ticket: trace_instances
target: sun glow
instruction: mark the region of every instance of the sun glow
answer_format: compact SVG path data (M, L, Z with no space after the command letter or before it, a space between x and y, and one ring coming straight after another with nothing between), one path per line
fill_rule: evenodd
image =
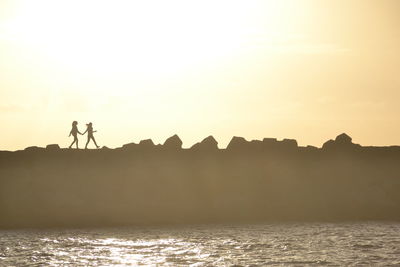
M248 24L255 10L253 5L244 5L234 1L213 1L209 3L205 1L55 1L26 1L20 8L18 15L6 25L10 36L15 39L37 47L43 53L67 67L83 70L88 70L93 73L110 73L130 72L155 75L177 71L199 64L209 64L221 57L230 56L244 45L250 35L257 34L257 29L251 28ZM264 15L271 18L275 16L272 6L264 10ZM271 0L268 5L274 5Z
M151 121L162 114L171 119L173 123L182 118L182 109L192 118L199 116L200 111L193 110L194 104L208 95L223 95L226 88L231 89L235 82L230 79L228 69L232 67L232 62L240 61L260 45L271 44L283 37L289 31L284 27L292 15L288 13L283 4L276 1L233 1L229 0L213 1L185 1L181 0L161 1L62 1L40 0L38 1L19 1L15 6L16 14L2 24L2 31L14 44L24 47L21 51L29 51L29 58L21 60L25 65L28 61L33 62L33 69L28 71L37 77L43 77L44 85L47 102L51 103L50 111L66 105L68 111L88 111L104 118L108 116L121 118L128 114L146 114L146 121ZM206 108L214 104L209 100L201 105ZM286 14L286 23L279 23L281 17ZM176 99L175 103L170 104L169 98Z

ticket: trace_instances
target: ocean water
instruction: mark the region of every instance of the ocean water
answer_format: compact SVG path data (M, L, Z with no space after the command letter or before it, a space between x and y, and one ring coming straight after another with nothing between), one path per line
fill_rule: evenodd
M263 266L268 265L272 266L349 265L364 265L377 266L400 265L400 223L370 223L302 223L243 225L208 225L152 228L122 228L51 230L18 230L0 231L0 266Z

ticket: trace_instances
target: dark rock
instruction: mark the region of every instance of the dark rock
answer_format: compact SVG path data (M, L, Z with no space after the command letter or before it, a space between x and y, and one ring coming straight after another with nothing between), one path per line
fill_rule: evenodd
M100 149L106 150L110 150L111 149L106 146L104 146Z
M251 140L250 143L251 145L255 146L259 146L264 143L260 140Z
M133 143L124 144L122 147L122 149L127 150L137 148L138 144L131 142Z
M278 142L276 138L265 138L261 141L264 143L268 144L277 143Z
M213 136L209 136L203 140L199 143L194 144L190 149L193 150L210 151L218 150L218 146L217 145L218 143Z
M60 150L60 148L58 144L50 144L46 146L46 150Z
M274 149L278 147L279 143L276 138L264 138L262 141L264 147L270 149Z
M294 139L284 139L279 143L281 143L283 147L288 148L297 148L298 146L298 144L296 140Z
M311 145L307 145L306 147L298 147L299 151L302 151L311 153L318 152L319 150L319 148Z
M144 139L146 140L141 140L139 144L140 147L146 148L150 148L155 146L154 142L150 139Z
M319 148L314 146L308 145L306 146L300 146L297 148L299 152L305 153L318 152L319 150Z
M177 150L182 148L182 146L183 142L181 140L178 135L175 134L167 139L166 140L163 145L164 147L168 149L172 149Z
M341 133L343 134L338 135L335 140L335 143L340 144L338 143L343 144L352 144L352 138L346 134L345 133Z
M322 149L324 150L331 149L335 147L335 141L331 139L327 141L323 144Z
M322 150L349 150L362 147L358 144L354 144L351 137L344 133L339 135L334 139L336 140L330 140L324 143L322 148L324 149Z
M226 149L229 150L238 150L248 148L249 142L244 139L246 138L234 136L229 143Z
M156 147L154 143L151 139L144 139L146 140L141 140L139 144L138 145L138 149L146 151L148 150L152 150Z
M335 142L334 140L330 140L326 142L322 145L322 149L325 150L349 150L357 148L360 148L361 146L352 142L352 138L346 134L344 133L342 133L335 138Z
M249 144L249 148L253 151L260 152L264 147L264 143L260 140L251 140Z
M23 150L28 151L33 151L31 152L41 151L45 149L46 148L34 146L31 146L26 148Z

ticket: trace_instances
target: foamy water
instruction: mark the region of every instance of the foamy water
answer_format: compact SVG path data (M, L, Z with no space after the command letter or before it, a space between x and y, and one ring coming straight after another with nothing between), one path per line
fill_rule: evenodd
M0 231L0 266L7 266L134 266L142 265L151 266L252 266L275 265L279 266L296 265L400 265L400 223L374 223L366 223L328 224L322 223L243 225L229 226L225 225L213 226L208 225L171 228L122 228L66 230L30 230Z

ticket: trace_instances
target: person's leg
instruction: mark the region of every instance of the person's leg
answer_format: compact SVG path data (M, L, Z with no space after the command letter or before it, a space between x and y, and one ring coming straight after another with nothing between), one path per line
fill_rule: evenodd
M96 147L99 148L99 146L98 146L94 137L93 135L92 138L92 139Z
M90 137L88 135L87 141L85 147L86 150L87 148L87 147L90 141Z
M78 144L78 138L76 137L75 136L76 140L76 148L79 149Z
M70 148L72 148L73 144L77 141L77 139L74 135L74 140L73 141L69 147Z

